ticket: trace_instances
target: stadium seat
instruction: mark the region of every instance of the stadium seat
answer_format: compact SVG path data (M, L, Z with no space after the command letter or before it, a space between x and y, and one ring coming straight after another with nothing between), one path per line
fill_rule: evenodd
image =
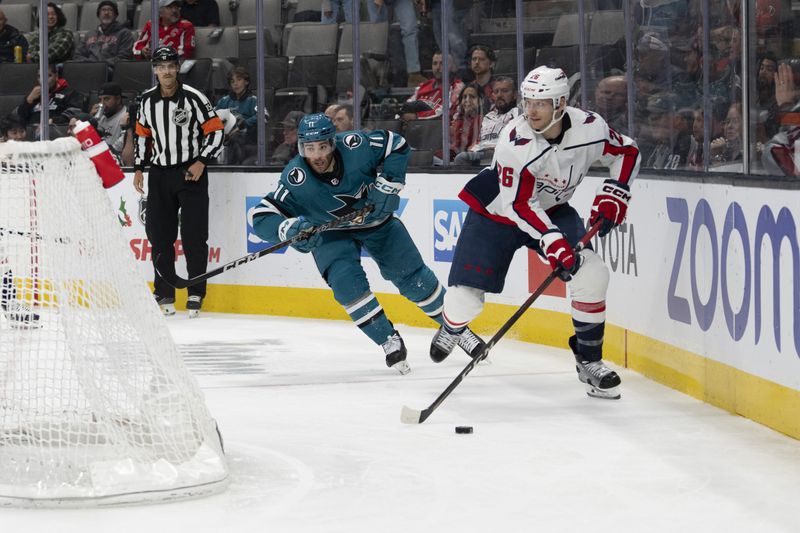
M23 100L26 97L27 93L25 94L6 94L0 95L0 117L4 117L9 114L13 112L16 108Z
M257 57L257 48L256 44L257 34L255 26L240 26L238 31L239 51L238 57L242 59L254 58ZM273 56L277 55L277 45L272 36L271 32L265 28L264 39L264 52L265 56Z
M7 19L7 24L12 26L24 33L33 31L33 21L32 4L9 4L3 3L2 6L3 11Z
M212 60L208 58L199 58L201 59L186 60L182 66L182 70L190 60L194 62L188 72L179 74L179 79L192 87L197 89L205 93L209 92L211 85Z
M568 13L560 16L553 37L552 46L564 46L577 45L579 40L580 32L578 13ZM584 18L585 24L584 30L590 35L591 19L587 14Z
M239 56L239 28L235 27L214 28L214 27L196 28L195 43L196 41L195 58L223 59L232 60L236 60ZM217 40L212 38L212 33L222 31Z
M587 44L592 45L610 44L616 42L624 37L624 16L621 10L596 11L593 16Z
M551 47L542 48L538 50L536 58L536 66L545 66L562 68L569 77L580 70L580 62L578 45L573 46Z
M78 9L78 5L75 3L65 3L60 5L61 9L65 16L66 20L66 24L65 28L72 31L77 31L79 22ZM76 45L77 48L77 42Z
M0 64L0 80L3 80L0 84L0 94L23 94L27 95L37 81L37 75L39 68L39 64L28 63L17 64L4 62Z
M288 58L280 56L278 57L270 57L264 58L265 84L266 88L281 89L287 87L288 71ZM247 62L247 69L250 74L252 79L255 79L257 72L257 58L249 58Z
M338 26L334 24L323 24L311 22L312 23L300 23L286 24L283 37L285 44L284 55L290 58L300 55L307 56L337 54Z
M69 84L71 88L85 95L89 95L94 91L98 91L107 80L108 74L108 65L104 62L88 62L68 61L63 64L62 76Z
M78 29L82 31L94 31L99 25L99 21L96 14L99 3L99 0L85 1L82 5ZM117 3L119 14L117 20L120 24L124 25L128 22L127 9L127 3L123 0L117 0L116 5Z
M433 150L419 150L415 149L411 150L408 161L408 167L431 167L433 160Z
M416 150L437 150L441 149L442 143L442 124L441 120L412 120L407 122L404 132L404 137L411 147Z
M309 87L322 86L329 90L333 90L336 78L337 58L335 54L327 55L299 55L290 60L287 84L290 87Z
M368 90L380 85L385 85L388 72L388 22L373 23L364 22L359 25L360 31L359 36L362 55L361 63L362 83ZM353 25L345 23L341 25L341 32L338 46L337 91L348 90L352 85L352 65L353 57L352 34Z
M370 131L379 130L385 130L397 133L402 133L402 121L398 119L368 119L366 123L366 129Z
M263 4L263 23L265 28L270 32L273 43L280 43L282 30L283 26L282 21L282 0L262 0ZM238 8L235 13L234 21L238 26L255 25L256 21L256 0L241 0Z
M120 84L124 91L136 91L137 93L148 89L154 86L152 79L153 70L149 61L138 61L132 60L130 61L120 61L116 62L112 79L116 83Z

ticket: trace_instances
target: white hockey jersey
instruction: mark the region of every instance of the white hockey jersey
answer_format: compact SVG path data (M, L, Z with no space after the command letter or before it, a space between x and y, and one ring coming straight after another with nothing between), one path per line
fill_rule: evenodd
M556 228L547 214L567 203L594 162L610 168L610 177L628 185L638 173L640 162L639 149L633 140L610 129L604 119L595 113L567 106L564 121L569 121L569 127L564 133L560 143L551 145L543 136L534 132L522 114L503 128L496 146L492 165L467 183L459 196L474 210L500 223L516 225L537 241L545 231Z

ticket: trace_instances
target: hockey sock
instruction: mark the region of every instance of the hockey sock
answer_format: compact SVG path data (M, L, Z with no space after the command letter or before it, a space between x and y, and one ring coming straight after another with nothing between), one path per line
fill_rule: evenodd
M577 347L578 351L586 361L592 362L602 360L602 350L604 334L604 322L596 323L583 322L573 318L573 323L577 339Z
M426 298L416 303L421 310L439 324L442 325L442 313L445 291L444 287L439 283L437 283L436 287L432 293Z
M357 326L374 342L379 345L385 342L387 338L394 330L393 326L386 316L384 311L372 292L364 295L351 304L344 307L346 311Z

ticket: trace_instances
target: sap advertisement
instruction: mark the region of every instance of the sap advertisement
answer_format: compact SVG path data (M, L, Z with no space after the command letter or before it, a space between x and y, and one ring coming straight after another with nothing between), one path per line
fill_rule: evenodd
M603 239L595 239L592 244L612 272L607 304L608 322L800 391L800 255L795 217L800 205L800 191L733 187L722 185L639 179L632 188L632 201L627 222ZM469 175L408 175L398 215L406 225L423 257L445 285L467 207L457 197ZM210 184L210 267L218 266L270 245L253 233L247 214L276 185L278 174L240 173L212 173ZM223 284L327 288L314 265L313 256L288 249L265 256L214 278L211 283ZM146 207L128 180L108 191L145 279L152 280L151 251L143 229ZM549 266L531 251L520 250L513 259L503 294L487 296L487 301L518 306L549 272ZM536 302L535 307L568 313L567 288L558 281ZM600 179L588 177L570 202L586 218ZM361 259L375 292L397 292L380 275L374 262L367 256ZM178 272L185 272L178 243Z

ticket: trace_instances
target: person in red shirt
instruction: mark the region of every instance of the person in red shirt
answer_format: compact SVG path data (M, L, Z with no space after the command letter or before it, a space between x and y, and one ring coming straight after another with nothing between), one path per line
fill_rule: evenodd
M193 58L195 46L195 29L192 23L181 18L180 9L180 0L159 0L159 46L172 46L178 53L180 60ZM133 49L134 59L149 59L151 55L151 20L147 20L138 40L134 43Z
M405 103L403 109L403 120L426 119L436 118L442 115L442 83L444 64L442 52L437 50L433 55L431 69L434 77L422 83L416 88L414 93ZM450 67L450 90L449 94L450 104L450 118L454 116L458 103L458 97L465 84L455 76L457 66L451 55L449 63Z

